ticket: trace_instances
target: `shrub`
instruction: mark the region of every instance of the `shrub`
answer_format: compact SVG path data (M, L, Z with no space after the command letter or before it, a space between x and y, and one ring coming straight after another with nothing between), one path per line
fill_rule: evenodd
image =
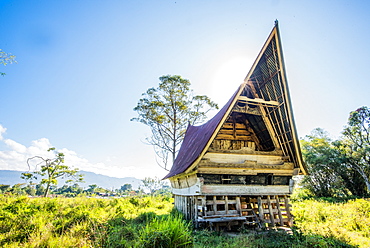
M349 200L348 202L343 202L335 203L333 198L329 198L330 202L323 200L305 200L301 202L295 202L293 205L293 212L295 219L296 227L306 234L312 234L319 235L326 238L334 238L352 245L358 245L361 247L370 247L370 201L362 199Z
M180 215L170 215L162 217L154 218L145 226L140 233L140 238L136 246L141 248L158 247L166 248L187 247L191 247L193 241L191 231L190 223L185 221Z

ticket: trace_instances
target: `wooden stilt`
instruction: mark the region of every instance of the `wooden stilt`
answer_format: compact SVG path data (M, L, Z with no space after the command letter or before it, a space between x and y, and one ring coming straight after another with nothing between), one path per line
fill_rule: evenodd
M280 225L283 226L284 224L282 215L280 205L280 200L278 196L276 195L275 197L277 209L278 209L278 214L280 222Z
M275 227L275 222L274 213L271 202L270 196L268 194L267 199L268 210L270 219L270 225L273 227Z

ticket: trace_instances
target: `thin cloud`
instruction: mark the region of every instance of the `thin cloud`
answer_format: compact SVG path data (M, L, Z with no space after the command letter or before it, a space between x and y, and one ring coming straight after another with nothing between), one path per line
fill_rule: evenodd
M4 140L3 139L2 133L3 135L5 133L7 129L0 124L0 140Z
M139 177L139 178L159 176L160 177L164 176L164 173L158 173L162 172L155 166L148 167L136 164L136 161L129 161L126 159L115 157L107 157L106 161L95 163L91 163L88 159L84 158L73 151L66 148L58 149L57 150L65 155L65 164L73 168L77 168L80 170L92 172L113 177ZM2 151L0 151L0 170L9 170L26 171L34 169L34 166L41 161L36 159L30 162L32 168L28 168L27 159L37 156L45 158L53 158L53 153L47 151L49 148L54 147L47 138L42 138L32 141L30 146L23 145L11 139L6 139L4 135L7 129L0 124L0 143L2 142L6 148Z
M29 170L27 163L27 159L37 156L40 156L44 158L50 158L54 155L46 150L54 146L50 142L48 138L42 138L32 141L30 146L26 146L15 141L11 139L5 139L3 135L7 129L0 124L0 142L4 143L7 149L3 151L0 151L0 169L7 170L12 170L25 171ZM57 151L65 154L65 164L75 168L82 170L97 172L108 167L102 163L92 164L86 159L81 157L75 152L64 148Z

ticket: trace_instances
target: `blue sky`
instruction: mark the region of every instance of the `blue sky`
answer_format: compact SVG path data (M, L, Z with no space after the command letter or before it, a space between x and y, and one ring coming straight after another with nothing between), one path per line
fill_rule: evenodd
M159 76L170 74L180 75L190 80L195 93L208 95L222 107L243 80L272 28L275 18L279 20L285 62L297 128L299 136L303 137L317 127L325 128L333 137L338 137L347 120L349 112L361 106L370 105L370 83L368 77L370 50L370 3L366 1L199 1L185 0L163 1L112 1L82 0L44 1L0 0L0 50L16 55L18 63L0 67L7 75L0 78L0 169L27 170L26 158L33 155L44 155L48 146L54 146L68 154L69 163L81 169L117 177L134 176L138 178L163 176L167 173L156 165L154 150L143 142L150 132L146 126L129 120L136 115L133 109L144 90L157 85Z

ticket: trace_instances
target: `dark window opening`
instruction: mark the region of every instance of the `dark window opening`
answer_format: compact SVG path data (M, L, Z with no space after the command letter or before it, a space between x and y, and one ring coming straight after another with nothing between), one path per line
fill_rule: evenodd
M246 180L247 184L256 185L265 185L265 176L261 175L258 175L254 176L246 176Z
M228 210L236 210L236 204L228 204Z
M230 184L231 178L230 180L230 175L223 175L222 174L221 179L222 184Z
M220 184L221 182L221 175L209 174L202 174L201 177L203 177L205 185L206 184Z
M222 175L214 174L198 174L198 177L203 177L204 184L221 184L244 185L289 185L289 182L292 177L290 176L275 176L270 173L261 173L256 175L228 175L226 174ZM213 200L213 198L208 199L208 196L206 200ZM221 195L216 197L222 197Z
M266 176L266 184L268 185L272 185L273 183L272 184L273 180L273 176L274 175L270 174Z
M213 200L213 196L206 196L206 200L208 201Z
M273 185L289 185L289 182L292 177L290 176L274 176Z
M246 176L240 175L230 175L230 184L246 184Z
M225 205L223 204L218 204L217 207L217 211L225 211Z

